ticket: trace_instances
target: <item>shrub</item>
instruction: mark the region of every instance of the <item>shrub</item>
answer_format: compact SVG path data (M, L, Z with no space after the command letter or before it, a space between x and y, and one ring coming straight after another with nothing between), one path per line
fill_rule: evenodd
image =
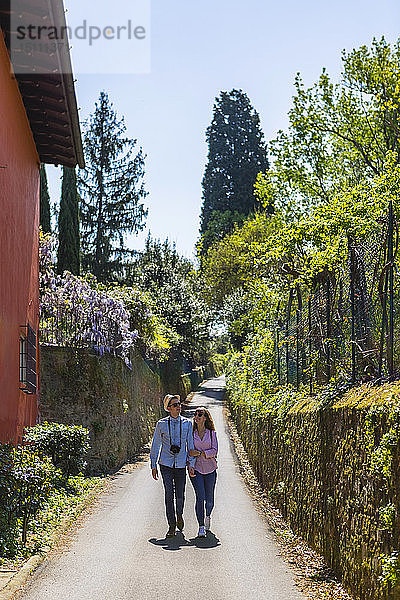
M41 233L40 242L41 327L47 343L57 345L62 344L75 346L78 327L82 344L95 350L101 355L106 352L110 352L112 346L130 367L130 349L138 346L152 357L162 360L167 357L171 346L173 333L164 321L156 316L151 299L148 294L134 287L114 284L109 287L99 282L94 275L88 273L82 278L66 271L61 276L55 273L55 253L56 239L54 235Z
M11 444L1 444L0 447L0 555L2 556L9 553L13 544L11 543L16 538L12 535L8 535L14 524L12 521L12 505L13 501L12 484L12 454L13 448Z
M15 500L11 508L19 519L21 519L22 529L22 541L25 545L28 525L31 518L41 507L50 495L59 475L55 467L47 457L41 457L29 448L21 446L13 450L12 457L12 489Z
M22 543L25 544L29 522L46 501L53 489L60 475L48 457L41 457L29 448L20 446L15 448L3 443L0 448L0 552L3 556L16 550L19 531L21 533Z
M89 440L89 431L81 426L68 425L44 422L45 423L26 429L25 434L25 441L31 444L35 451L42 455L49 456L55 467L61 469L65 478L82 472L86 466L85 458L90 447Z
M226 367L227 359L227 354L213 354L211 357L210 362L215 374L215 376L219 376L223 374Z

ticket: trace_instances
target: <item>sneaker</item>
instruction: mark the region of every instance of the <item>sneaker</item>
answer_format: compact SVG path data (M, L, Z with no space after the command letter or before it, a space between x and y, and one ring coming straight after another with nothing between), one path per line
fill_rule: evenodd
M204 526L200 526L198 532L198 537L200 538L204 538L206 537L206 533L205 528Z
M211 519L210 516L205 516L205 530L208 531L210 530L211 523Z
M177 519L177 527L181 532L184 528L184 521L182 516L178 516Z
M167 533L166 534L166 538L170 538L174 537L176 529L176 526L174 525L170 525L170 526Z

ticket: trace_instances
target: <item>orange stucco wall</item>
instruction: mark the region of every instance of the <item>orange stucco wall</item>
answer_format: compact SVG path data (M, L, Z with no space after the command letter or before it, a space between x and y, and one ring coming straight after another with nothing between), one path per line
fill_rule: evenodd
M34 329L38 330L39 295L38 284L39 181L39 160L31 131L17 83L10 73L10 64L3 37L0 30L0 441L19 442L25 426L35 424L37 420L37 395L27 395L19 390L19 348L20 326L29 322Z

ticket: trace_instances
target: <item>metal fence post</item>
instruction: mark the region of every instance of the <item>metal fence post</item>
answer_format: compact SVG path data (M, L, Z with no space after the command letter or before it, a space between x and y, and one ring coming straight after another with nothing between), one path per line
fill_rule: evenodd
M393 360L394 352L394 266L393 262L394 258L393 239L394 230L393 215L393 208L392 201L389 202L389 216L388 239L388 254L389 276L389 315L388 348L388 368L389 376L393 378L394 370L394 364Z
M300 338L300 325L302 309L302 303L301 290L299 285L297 285L296 290L297 299L296 316L296 387L298 391L300 387L300 343L301 345ZM302 367L301 369L301 376L302 374Z
M280 385L281 381L280 362L280 346L279 323L277 323L276 336L277 357L277 369L278 381L278 385Z
M309 381L310 395L312 395L313 388L312 381L312 323L311 300L311 293L310 293L308 301L308 320L309 338L308 342L309 348Z
M387 253L387 244L385 244L383 258L383 268L385 269L384 280L383 294L382 313L381 325L380 342L379 357L378 370L378 376L382 378L383 370L383 358L385 335L385 330L387 319L387 305L388 283Z
M330 305L331 303L330 278L328 274L328 277L326 287L327 296L326 299L326 316L327 320L326 333L327 337L326 344L327 373L327 380L329 384L331 376L330 352L330 346L331 326L330 317L331 309Z
M286 383L288 386L289 382L289 339L288 341L289 335L289 316L287 316L286 321L285 335L286 339L285 345L286 357Z
M282 384L281 383L281 367L280 360L281 362L280 351L280 332L281 322L279 317L280 307L280 301L279 301L277 306L276 319L276 325L277 323L276 332L276 349L277 363L277 367L278 385Z
M354 384L356 380L356 356L355 333L355 296L354 283L355 255L354 245L350 243L350 280L351 302L351 355L352 377L352 383Z
M292 305L293 295L293 289L290 289L288 305L287 313L286 317L286 380L287 386L289 383L289 378L290 380L289 371L289 325Z
M300 371L299 366L299 313L299 309L297 306L296 311L296 388L298 391L300 386L299 375Z

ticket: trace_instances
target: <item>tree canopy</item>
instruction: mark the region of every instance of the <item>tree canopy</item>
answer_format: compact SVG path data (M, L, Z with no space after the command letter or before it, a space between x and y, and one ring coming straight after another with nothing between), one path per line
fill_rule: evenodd
M299 73L295 80L295 94L292 108L289 112L289 131L279 131L277 137L270 144L270 153L273 158L273 168L263 177L270 187L270 194L265 197L265 201L284 206L294 201L310 204L329 201L344 187L352 186L367 178L371 178L383 172L388 151L394 155L396 165L400 159L400 131L399 127L400 107L400 40L392 46L383 37L379 40L374 39L370 47L364 46L342 54L342 71L338 84L333 82L324 68L319 79L311 88L306 89Z
M101 281L109 280L121 269L124 261L133 252L126 247L125 239L127 234L136 233L144 228L147 211L142 203L147 195L143 184L145 158L141 148L136 150L137 140L126 137L126 126L123 118L119 119L106 92L101 92L94 111L86 123L84 141L86 169L79 172L78 187L82 201L81 210L82 240L82 259L84 268L92 273Z
M48 188L47 176L45 166L43 163L40 168L40 223L43 232L47 233L51 232L50 199Z
M58 235L57 272L61 275L64 271L68 271L76 275L80 275L80 242L79 219L79 204L77 190L76 172L74 168L63 167L63 173L61 199L58 220Z
M194 364L201 363L207 355L209 338L210 311L207 307L203 291L204 285L199 274L194 268L192 263L177 252L176 247L167 240L163 242L147 237L144 251L138 253L131 267L131 272L127 281L143 290L147 291L153 300L156 314L176 333L174 348L179 351Z
M240 223L257 208L257 200L253 193L253 187L258 173L268 168L268 163L263 133L261 129L259 115L252 106L248 97L243 91L234 89L230 92L222 92L215 102L212 122L205 133L208 146L208 159L202 183L203 193L203 203L201 213L201 238L198 244L199 256L205 256L210 246L232 230L235 223Z
M372 232L380 232L390 199L398 212L398 201L400 153L399 137L400 127L400 40L392 46L383 39L373 41L371 47L364 46L342 54L343 69L338 83L333 83L325 70L316 84L307 90L298 74L295 83L296 92L290 112L288 130L279 132L277 138L270 144L271 166L266 172L258 174L254 188L257 204L262 207L274 206L276 212L271 215L261 211L250 217L221 240L211 246L203 263L203 271L207 286L207 297L228 325L232 341L242 345L262 329L268 335L269 323L276 322L276 307L280 299L287 297L290 288L297 285L310 288L328 274L345 268L349 240L363 240Z

